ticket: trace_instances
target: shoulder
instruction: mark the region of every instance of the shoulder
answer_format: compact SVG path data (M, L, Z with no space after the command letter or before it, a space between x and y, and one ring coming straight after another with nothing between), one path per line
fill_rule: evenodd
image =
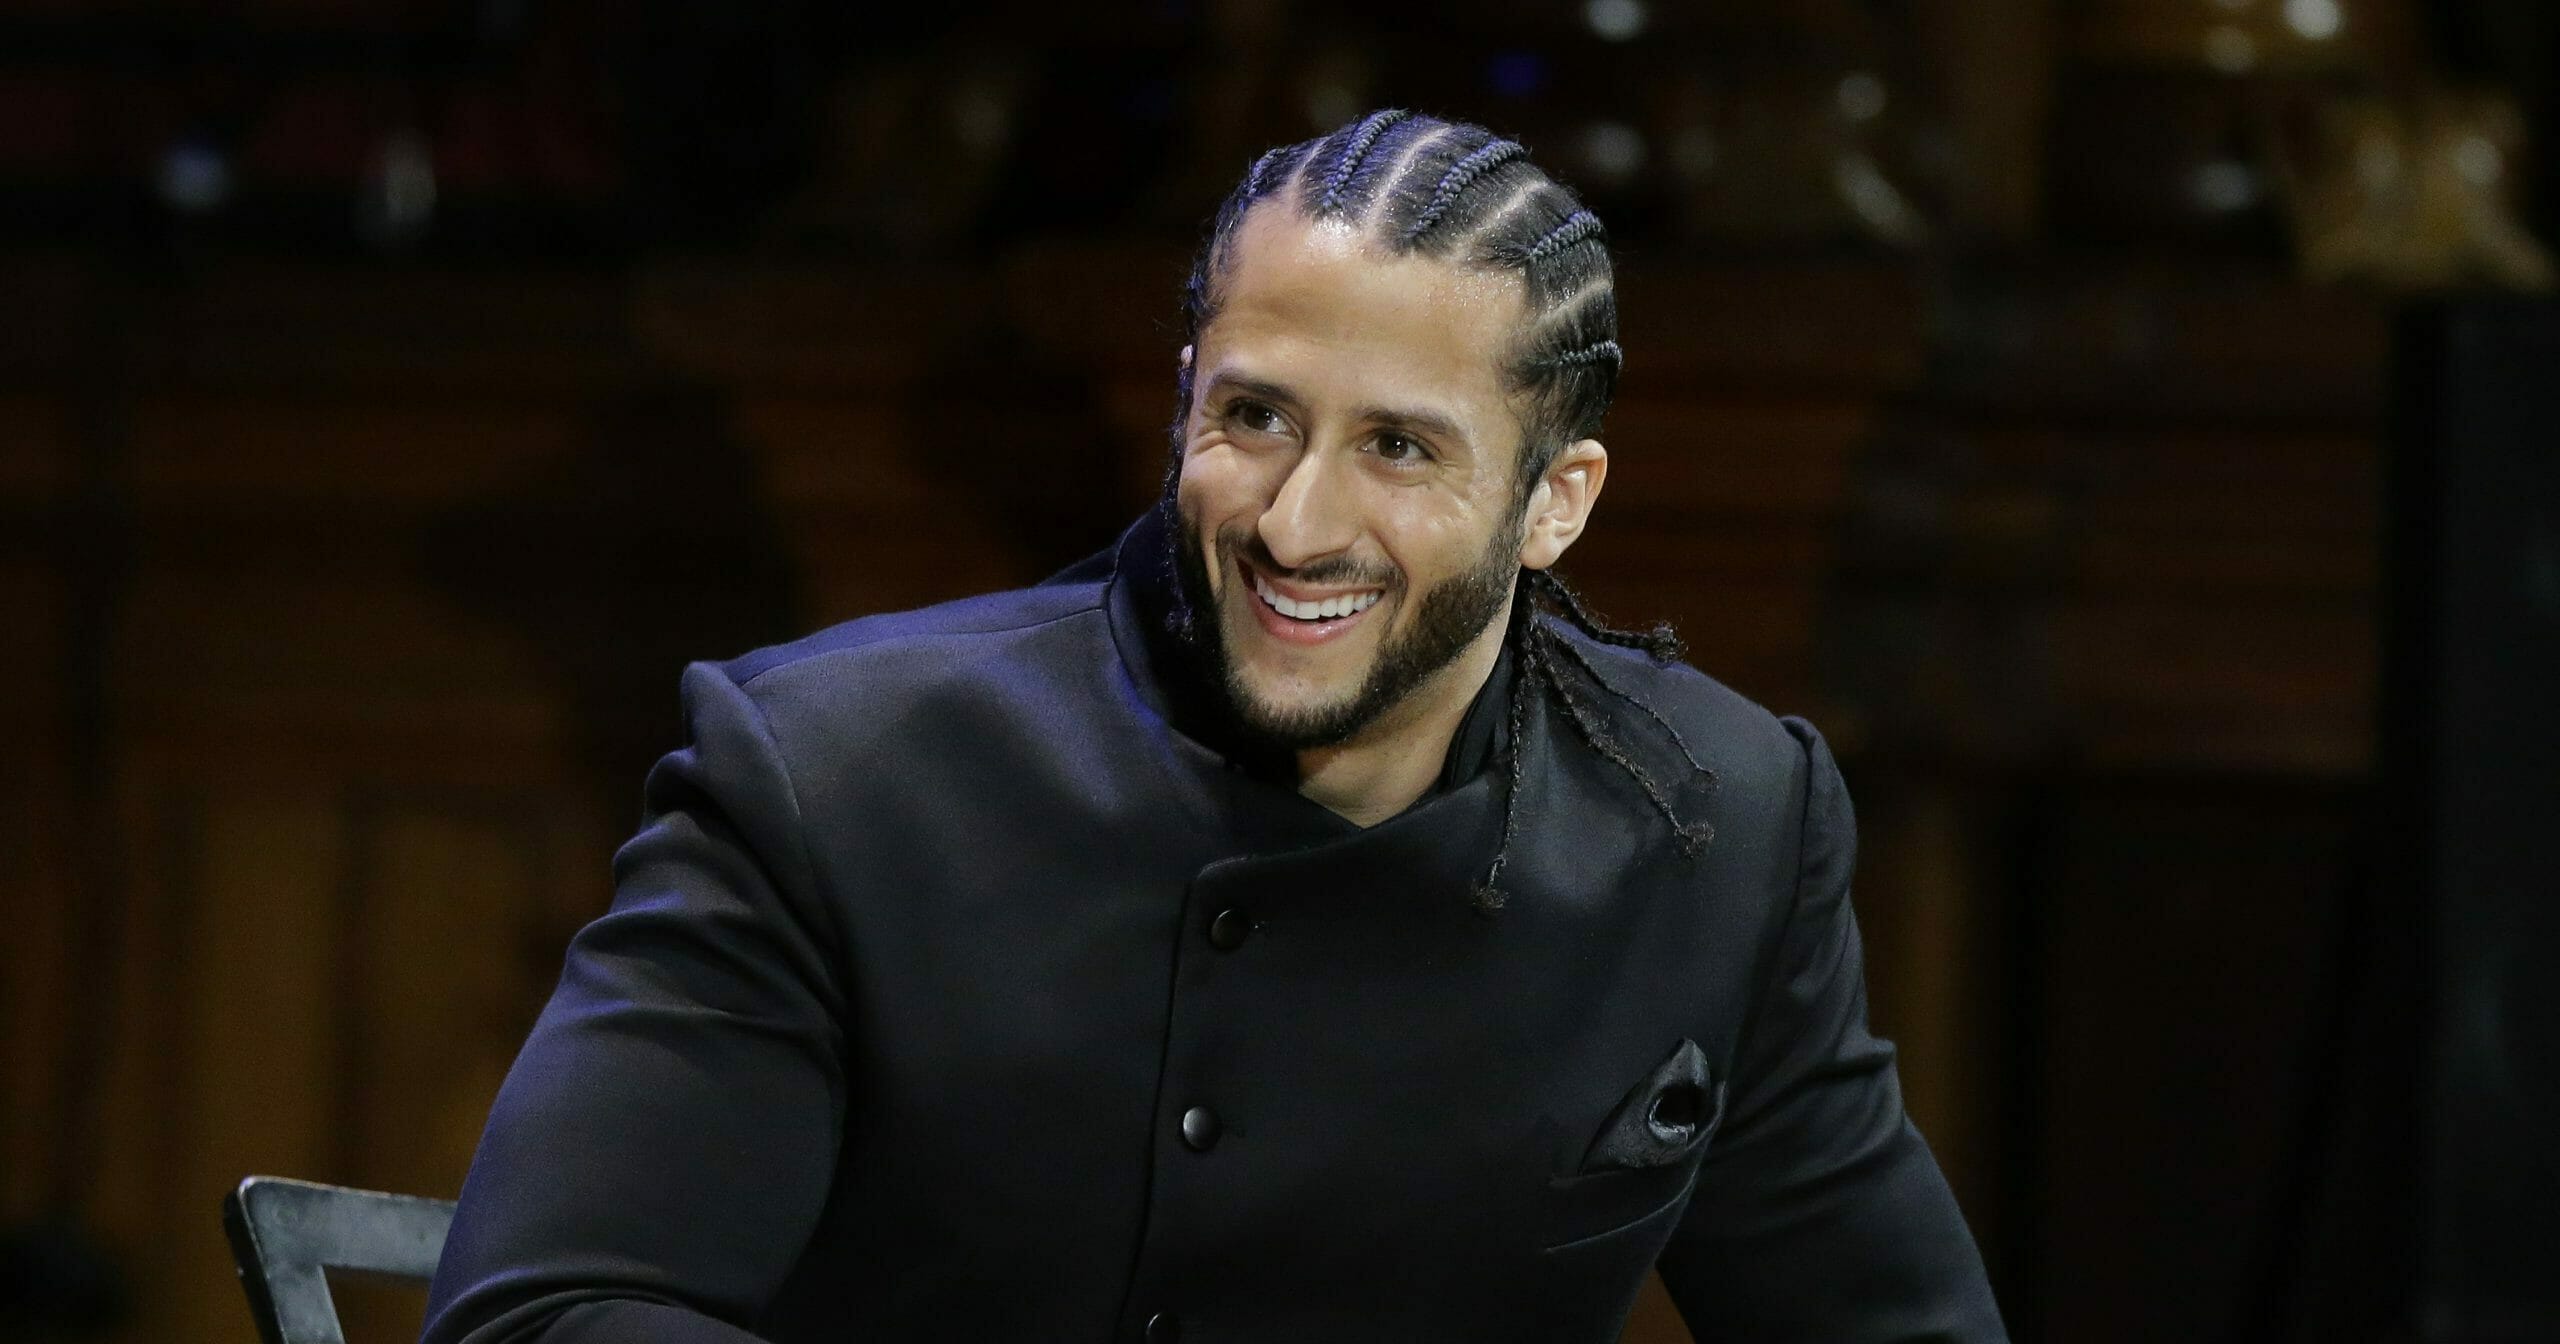
M1800 817L1817 775L1837 776L1821 734L1805 719L1776 713L1686 662L1660 663L1640 651L1605 644L1561 622L1553 627L1579 650L1609 690L1659 717L1657 725L1638 712L1631 735L1651 740L1667 767L1702 769L1713 777L1717 813L1761 813L1771 822L1791 822Z
M923 690L986 662L1074 656L1096 640L1106 643L1103 582L1057 582L969 598L909 611L868 616L841 623L788 642L759 649L715 665L727 678L764 704L820 696L832 688L857 688L868 700Z
M1610 689L1645 705L1675 729L1700 764L1723 774L1772 768L1799 770L1819 733L1802 718L1779 715L1686 662L1661 663L1639 650L1607 645L1568 625L1556 623L1551 627L1578 648Z

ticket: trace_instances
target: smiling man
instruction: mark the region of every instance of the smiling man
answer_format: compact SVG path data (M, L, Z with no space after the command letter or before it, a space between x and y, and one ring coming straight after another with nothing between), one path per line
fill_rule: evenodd
M1180 570L1191 606L1216 612L1215 638L1198 639L1241 729L1298 754L1299 792L1364 825L1401 812L1436 775L1460 718L1502 651L1502 626L1523 568L1548 568L1577 535L1606 474L1605 450L1585 438L1538 466L1523 460L1522 422L1506 380L1523 327L1524 287L1516 276L1455 266L1427 252L1382 249L1353 217L1264 209L1246 213L1215 265L1216 315L1182 356L1193 386L1179 457Z
M692 740L651 772L644 829L617 854L615 905L573 942L561 983L498 1098L432 1292L428 1340L1612 1341L1646 1273L1657 1268L1701 1341L1999 1340L2003 1333L1967 1229L1901 1104L1890 1047L1869 1035L1850 888L1855 827L1823 741L1678 663L1667 634L1615 632L1591 619L1551 569L1591 521L1609 466L1597 434L1619 372L1612 273L1599 223L1508 140L1393 110L1263 157L1222 207L1193 274L1167 497L1109 550L1037 588L852 624L684 676Z

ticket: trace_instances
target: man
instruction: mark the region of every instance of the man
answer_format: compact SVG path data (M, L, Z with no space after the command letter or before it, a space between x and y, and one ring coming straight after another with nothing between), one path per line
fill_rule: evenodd
M1656 1265L1702 1341L2001 1339L1972 1240L1900 1102L1890 1048L1869 1036L1848 888L1854 840L1848 801L1821 738L1585 616L1549 569L1588 525L1609 461L1595 434L1618 371L1611 272L1597 222L1511 145L1479 129L1388 111L1261 160L1224 206L1194 274L1168 498L1105 553L1038 588L852 624L684 677L693 741L651 772L647 825L617 856L615 906L573 943L562 982L499 1097L432 1292L428 1340L1610 1341Z

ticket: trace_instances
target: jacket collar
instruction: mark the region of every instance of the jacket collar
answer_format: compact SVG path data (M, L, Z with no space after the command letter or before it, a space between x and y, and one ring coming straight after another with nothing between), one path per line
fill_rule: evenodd
M1126 530L1113 548L1059 575L1060 580L1107 577L1106 604L1116 646L1148 708L1247 773L1276 780L1293 779L1295 760L1246 739L1230 725L1223 701L1210 686L1196 656L1175 633L1183 604L1171 548L1171 505L1166 502L1150 509ZM1453 739L1433 793L1448 791L1476 777L1493 764L1509 737L1505 700L1514 677L1513 656L1507 644L1496 666L1473 700Z
M1505 715L1495 694L1480 693L1452 748L1456 761L1432 792L1388 821L1365 829L1297 793L1294 757L1250 743L1230 725L1224 706L1172 624L1180 600L1171 547L1170 503L1151 508L1124 532L1114 547L1060 574L1055 581L1103 581L1111 634L1133 698L1167 729L1175 757L1212 805L1215 824L1245 839L1255 852L1350 844L1391 865L1412 862L1428 851L1442 851L1479 867L1490 860L1496 838L1476 839L1485 817L1498 829L1500 793L1490 766L1498 754Z
M1223 715L1169 621L1178 600L1167 503L1151 509L1123 533L1116 545L1059 575L1057 581L1103 582L1109 625L1131 698L1158 722L1190 787L1183 790L1208 809L1202 820L1239 842L1241 853L1299 862L1344 860L1423 878L1425 889L1465 891L1481 876L1500 844L1508 772L1495 768L1508 742L1510 680L1524 674L1510 649L1477 698L1452 747L1452 763L1436 790L1388 821L1364 829L1296 793L1293 762L1257 762L1238 754L1233 734L1221 731ZM1631 831L1626 818L1585 816L1582 809L1651 811L1635 784L1555 721L1561 711L1540 694L1531 698L1524 721L1525 810L1512 873L1532 881L1527 851L1540 848L1531 835L1650 834L1660 819L1648 816ZM1704 818L1716 777L1642 722L1625 722L1626 745L1643 756L1684 820ZM1595 670L1611 696L1642 694L1608 668L1614 657L1593 645Z

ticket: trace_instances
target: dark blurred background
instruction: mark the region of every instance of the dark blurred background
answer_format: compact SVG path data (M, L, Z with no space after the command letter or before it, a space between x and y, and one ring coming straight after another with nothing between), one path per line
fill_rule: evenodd
M2560 1340L2554 728L2544 704L2560 681L2560 325L2550 304L2560 115L2560 8L2542 0L1156 0L915 6L495 0L10 1L0 7L0 1258L0 1338L158 1342L250 1339L214 1208L251 1170L449 1196L571 930L602 908L647 762L679 743L678 668L844 618L1033 580L1107 541L1150 497L1163 469L1178 280L1207 211L1255 153L1388 103L1481 121L1521 138L1607 218L1620 249L1628 367L1609 433L1617 481L1569 567L1614 618L1678 620L1703 668L1833 736L1860 801L1874 1007L2022 1339L2079 1341ZM415 1331L417 1295L343 1289L358 1344ZM1629 1338L1687 1338L1654 1294Z

